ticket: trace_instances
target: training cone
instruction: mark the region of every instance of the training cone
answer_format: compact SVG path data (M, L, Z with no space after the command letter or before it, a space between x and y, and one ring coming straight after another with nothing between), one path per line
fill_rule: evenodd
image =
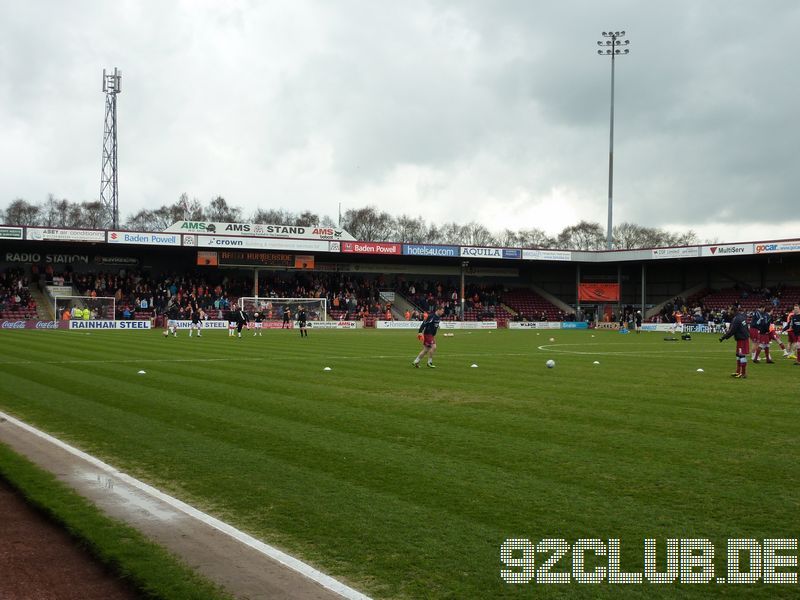
M144 374L147 373L143 370L140 370L139 369L138 374Z
M704 369L700 368L699 369L698 367L697 372L704 372Z
M331 368L329 367L324 367L324 369L322 370L327 371L331 371Z
M598 361L594 361L593 363L594 365L598 365L601 363Z
M478 365L473 363L471 366L471 368L478 368Z

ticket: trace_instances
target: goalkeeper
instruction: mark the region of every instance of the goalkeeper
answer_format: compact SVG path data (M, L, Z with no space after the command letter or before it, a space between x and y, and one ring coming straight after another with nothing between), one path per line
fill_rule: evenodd
M738 305L736 315L734 316L726 333L720 339L720 343L732 336L736 341L736 372L730 375L735 378L746 378L747 357L749 353L749 343L750 335L747 323L746 315L742 307Z
M441 317L444 311L443 307L439 307L423 321L418 330L418 338L423 344L423 349L414 360L412 364L415 368L419 368L420 361L427 355L428 358L427 363L428 368L436 368L433 364L433 358L436 348L435 337L438 331L440 325Z

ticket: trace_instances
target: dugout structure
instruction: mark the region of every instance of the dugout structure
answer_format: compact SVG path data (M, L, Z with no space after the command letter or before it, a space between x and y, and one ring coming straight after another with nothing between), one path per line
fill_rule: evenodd
M89 308L92 320L114 320L116 317L116 301L114 297L70 296L57 296L54 298L55 320L61 320L66 310L69 310L71 316L74 314L75 309L82 309ZM84 319L81 315L80 319Z

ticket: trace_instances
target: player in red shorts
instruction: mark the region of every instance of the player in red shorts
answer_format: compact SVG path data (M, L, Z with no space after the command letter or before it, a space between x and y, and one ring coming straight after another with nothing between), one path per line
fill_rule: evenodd
M769 327L772 322L771 309L760 310L760 317L757 324L757 338L753 341L756 346L753 358L753 363L760 363L759 357L762 351L765 355L766 363L771 364L775 362L771 359L769 348Z
M433 356L436 349L435 337L439 328L441 317L444 311L443 307L439 307L423 321L418 330L418 338L423 342L423 349L414 360L412 364L415 368L419 368L419 364L423 357L428 356L427 366L431 368L436 368L433 364Z
M761 335L758 329L762 319L764 318L764 305L760 303L750 316L750 339L753 340L753 353L751 357L754 361L756 358L756 353Z
M783 357L786 358L791 354L781 339L779 335L774 321L769 324L769 327L766 340L767 348L772 341L777 342L780 348L783 352Z
M737 313L733 318L727 331L720 339L720 343L733 336L736 341L736 372L731 374L732 377L739 378L746 378L747 356L749 353L749 343L750 335L748 330L746 314L741 307L737 307Z
M795 365L800 365L800 305L795 305L793 311L788 316L786 324L783 330L789 332L790 350L794 353Z

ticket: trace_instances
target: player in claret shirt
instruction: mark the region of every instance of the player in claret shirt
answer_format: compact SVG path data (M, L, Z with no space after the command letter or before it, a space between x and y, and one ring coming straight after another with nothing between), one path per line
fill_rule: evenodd
M731 374L732 377L739 378L746 378L747 357L749 353L749 346L750 334L748 328L746 315L744 311L741 307L737 307L737 312L731 322L727 332L720 338L720 343L733 336L736 341L736 372Z
M443 307L439 307L423 321L418 330L418 338L423 344L423 349L414 360L412 364L415 368L419 368L419 364L422 359L427 354L428 358L427 362L427 366L434 369L433 358L436 347L435 337L438 331L440 325L441 317L444 311Z
M791 349L795 356L795 360L794 365L800 365L800 305L795 305L792 313L789 314L787 322L784 328L784 331L788 330L789 332L790 346L794 345Z

